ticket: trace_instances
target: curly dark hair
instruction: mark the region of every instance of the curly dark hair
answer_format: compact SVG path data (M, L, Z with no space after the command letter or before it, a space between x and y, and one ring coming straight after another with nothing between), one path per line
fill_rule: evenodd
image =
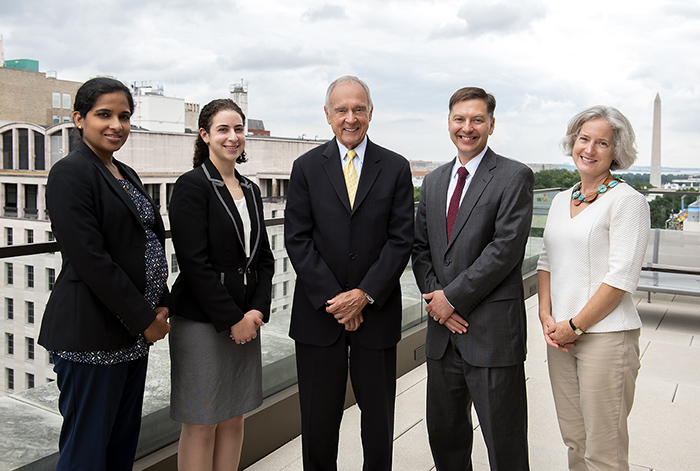
M199 116L198 123L199 129L204 129L208 134L211 130L212 122L215 115L221 111L226 110L232 110L238 113L241 117L244 126L246 118L241 108L231 99L215 99L203 107ZM200 135L198 134L194 147L193 167L197 167L201 165L209 158L209 148ZM236 163L242 163L247 162L246 154L244 150L236 160Z
M123 92L127 99L132 115L135 107L133 98L131 92L127 86L119 80L108 77L95 77L85 82L78 90L75 97L74 107L74 111L77 111L83 119L94 106L96 101L103 95L116 92ZM83 129L78 128L81 138L83 134Z

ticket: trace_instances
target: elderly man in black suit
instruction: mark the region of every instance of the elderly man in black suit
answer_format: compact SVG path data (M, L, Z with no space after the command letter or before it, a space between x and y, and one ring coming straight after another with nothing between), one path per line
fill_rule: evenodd
M418 286L429 304L426 309L431 317L427 332L426 351L428 359L427 420L431 450L438 471L471 470L472 433L471 406L475 407L488 450L491 469L502 471L528 471L527 410L524 365L526 350L526 323L521 268L532 216L533 172L524 164L502 157L487 147L487 141L494 129L495 98L480 88L468 87L456 91L450 100L448 123L450 135L458 154L456 158L427 175L422 186L416 221L413 267Z
M336 470L339 430L343 411L348 365L354 392L362 414L361 420L364 470L391 470L395 397L396 346L401 336L401 293L399 279L408 261L413 240L413 189L409 164L405 158L370 141L366 136L373 110L369 87L357 77L345 76L329 85L324 110L336 138L299 157L294 163L290 179L285 217L285 239L288 253L297 275L289 336L295 340L302 423L302 439L304 470Z

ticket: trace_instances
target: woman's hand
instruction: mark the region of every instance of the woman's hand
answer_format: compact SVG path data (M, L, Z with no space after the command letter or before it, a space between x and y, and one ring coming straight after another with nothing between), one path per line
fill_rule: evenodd
M569 351L567 346L573 346L573 341L566 343L561 343L556 340L554 336L558 339L562 332L560 331L557 333L559 325L563 323L557 323L551 315L551 314L544 312L540 312L540 321L542 325L544 337L547 344L552 347L567 352ZM567 327L569 322L565 322Z
M258 310L252 310L244 314L243 320L242 319L231 327L230 337L238 344L243 344L256 338L258 328L264 325L263 318L263 314Z
M550 339L546 342L554 347L565 352L569 352L568 347L574 346L574 342L578 339L578 335L572 330L568 320L565 320L549 326L550 332L544 335Z
M159 306L154 309L156 313L156 318L151 324L143 333L145 340L150 343L154 343L159 340L163 339L169 332L170 326L167 320L169 316L169 309L163 306Z

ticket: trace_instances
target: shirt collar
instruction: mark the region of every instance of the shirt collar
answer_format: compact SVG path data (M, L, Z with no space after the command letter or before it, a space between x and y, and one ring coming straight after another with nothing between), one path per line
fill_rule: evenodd
M470 175L473 176L477 170L478 167L488 149L487 145L480 153L469 161L464 166ZM455 178L457 174L459 167L463 167L458 157L457 157L451 171L451 178Z
M365 134L363 141L356 147L354 149L357 154L355 158L359 160L361 164L364 160L365 153L366 151L368 138ZM341 158L341 162L346 160L346 154L348 150L337 138L336 140Z

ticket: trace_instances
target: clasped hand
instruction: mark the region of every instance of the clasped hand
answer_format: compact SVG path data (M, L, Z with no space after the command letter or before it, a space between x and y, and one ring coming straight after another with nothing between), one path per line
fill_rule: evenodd
M263 315L261 311L253 309L245 313L242 319L230 328L230 338L236 342L236 344L243 344L256 338L259 327L264 326Z
M428 303L426 307L426 312L436 321L445 326L453 333L457 333L462 334L467 332L468 323L459 315L445 297L443 290L436 290L432 292L424 294L423 297Z
M333 314L335 319L341 324L345 326L345 330L350 331L354 331L358 329L364 320L362 312L368 301L364 292L361 289L357 288L349 291L339 293L333 298L327 301L326 312Z
M168 334L170 330L170 325L167 320L169 316L169 309L163 306L159 306L154 309L156 313L156 317L147 329L143 333L144 339L149 343L153 343L164 338L166 334Z
M568 346L569 347L573 346L575 341L579 336L572 330L568 321L564 321L556 322L551 315L540 319L541 320L544 335L546 343L551 346L565 352L569 352Z

